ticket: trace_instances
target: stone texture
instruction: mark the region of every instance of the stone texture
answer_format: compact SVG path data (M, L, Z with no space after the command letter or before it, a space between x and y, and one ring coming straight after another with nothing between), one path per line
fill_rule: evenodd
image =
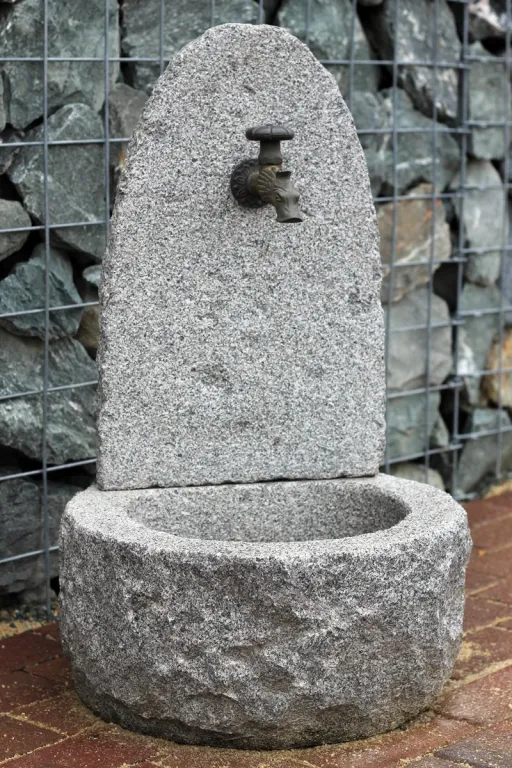
M445 210L440 200L429 199L404 200L382 205L377 208L377 218L380 234L380 250L384 276L381 292L382 303L388 303L390 295L389 275L391 261L394 268L391 299L394 303L414 289L429 282L440 265L433 262L449 259L451 251L450 229L445 219ZM423 184L411 190L410 195L421 197L432 195L432 185ZM420 261L424 264L409 264Z
M505 40L507 25L505 7L505 3L501 0L471 0L468 6L468 24L470 39L479 40L486 40L490 39L501 40ZM455 15L461 37L463 33L464 17L464 9L453 3L452 10Z
M116 83L109 94L109 130L112 138L123 138L130 139L140 118L147 99L147 93L135 89L124 83ZM110 152L110 159L111 165L119 165L123 160L122 154L126 152L127 143L116 143L111 145Z
M505 408L512 408L512 330L507 328L504 332L501 346L499 338L496 338L490 349L486 364L486 370L497 370L501 367L511 369L500 374L496 373L489 374L483 377L482 384L483 393L492 404L496 405L500 405L500 389L501 391L501 406Z
M358 130L372 130L388 128L390 133L364 134L360 137L366 155L374 196L380 191L384 194L392 194L396 186L397 194L401 194L421 182L435 184L437 191L442 191L452 179L459 167L460 153L457 143L446 126L436 123L414 108L413 103L405 91L398 89L393 97L392 89L385 89L377 94L355 91L352 97L351 110ZM411 132L398 133L396 139L397 155L395 164L393 148L392 132L394 123L400 131L415 130ZM432 132L436 130L436 150L433 154Z
M9 276L0 282L0 313L21 312L45 307L45 247L40 243L34 250L30 259L26 262L17 263ZM73 269L70 261L65 253L51 248L49 258L50 283L49 292L49 307L64 306L81 303L81 298L73 282ZM17 315L7 318L0 318L0 324L13 333L24 336L45 337L45 319L44 312L23 315ZM49 312L49 335L51 339L76 335L82 315L82 309Z
M94 457L96 444L95 415L95 394L93 385L62 390L48 393L48 414L47 447L49 464L60 464ZM0 369L3 373L0 382L0 396L43 390L43 346L42 340L12 335L0 328ZM20 451L32 459L42 460L42 430L43 422L42 399L40 395L14 397L0 401L0 445ZM51 387L94 382L96 378L95 366L80 343L70 338L64 338L52 342L49 347L49 383Z
M437 488L443 491L445 490L444 482L439 472L422 464L418 464L406 462L392 465L390 471L393 476L403 479L427 484Z
M505 158L505 123L509 117L511 96L509 83L504 59L493 56L478 42L469 47L469 55L486 57L487 62L472 61L469 73L469 119L476 121L503 121L503 127L494 126L486 127L472 126L468 144L468 151L477 158L487 160Z
M105 0L90 0L86 3L78 3L74 0L61 0L48 3L48 56L53 57L104 57L105 18ZM104 102L104 62L67 62L48 62L48 100L50 112L70 102L84 102L97 112ZM0 81L3 77L6 87L6 103L7 121L17 128L24 128L43 115L43 66L42 62L0 62ZM9 7L0 4L0 47L3 56L43 57L43 4L38 0L24 0ZM110 17L109 24L109 57L119 57L118 7L116 0L109 0ZM111 82L115 81L119 72L119 63L110 63Z
M413 63L415 61L432 62L436 60L458 64L460 57L460 47L454 19L447 2L440 0L434 5L430 0L417 0L413 3L400 2L398 10L398 28L395 29L395 0L387 0L375 9L366 17L365 24L372 43L382 59L392 61L394 52L399 61L412 62L398 66L398 84L407 91L418 110L433 119L433 69ZM457 74L455 69L444 67L438 68L436 76L437 96L437 118L442 122L454 123L457 115ZM437 7L437 31L434 33L435 7Z
M21 249L29 235L29 231L21 232L2 233L1 229L22 228L31 228L31 220L21 204L17 201L0 199L0 257L0 261L12 254Z
M431 296L430 322L431 326L429 344L427 337L429 291L427 287L418 289L408 294L398 303L386 309L386 313L391 312L389 347L388 390L393 391L402 391L411 390L427 385L440 385L450 372L452 366L451 343L451 325L447 304L435 294ZM397 329L424 326L417 329L401 331ZM438 328L435 324L443 324Z
M351 0L332 0L328 3L318 0L313 0L307 5L301 0L284 0L279 11L279 19L280 25L306 43L319 60L354 60L352 87L358 90L376 91L379 80L378 66L357 64L357 60L369 61L374 58L371 50ZM349 93L350 83L350 65L326 65L337 81L344 96Z
M447 495L434 488L386 476L365 479L267 483L202 488L160 489L107 493L93 488L77 496L67 507L61 532L61 628L65 649L71 658L75 685L84 702L103 717L144 732L184 742L256 749L301 746L360 738L395 727L430 705L449 675L459 648L463 608L464 569L470 546L465 512Z
M42 495L42 484L31 477L0 481L0 559L40 549L44 546ZM44 557L30 557L0 565L0 594L15 593L34 589L45 583ZM57 543L60 520L66 504L80 490L77 486L62 482L55 482L49 479L48 488L48 507L50 546ZM53 552L50 556L51 577L58 576L58 556ZM20 468L1 466L0 471L0 478L20 472Z
M462 219L467 247L474 252L469 254L464 276L471 282L482 285L493 285L498 278L500 270L501 250L506 242L508 234L508 213L506 209L505 196L501 177L491 162L482 160L471 160L467 163L462 214ZM451 184L451 189L457 189L460 185L460 179L458 175ZM460 202L455 201L455 207L460 220Z
M478 488L487 475L495 474L500 443L497 433L499 429L510 428L512 423L506 411L501 411L485 408L476 408L472 412L465 426L465 433L493 432L495 434L466 439L460 456L458 468L458 485L462 494ZM512 431L502 433L501 446L502 466L508 466L512 461Z
M108 489L374 474L382 454L384 430L383 319L379 298L380 264L376 219L364 157L349 113L334 80L302 43L282 29L266 26L228 25L212 29L178 54L154 90L132 144L113 215L111 243L103 269L100 365L102 404L99 420L100 448L99 484ZM300 191L304 223L287 226L277 223L273 208L244 209L230 196L229 179L235 163L257 151L245 138L245 128L270 119L292 125L297 137L283 149Z
M440 395L437 390L426 394L409 395L401 397L393 397L388 401L387 412L387 448L390 459L410 456L414 457L424 454L438 419L438 412L440 401Z
M48 185L50 222L54 225L103 220L105 215L104 190L104 151L102 145L56 145L49 148L48 155L50 181ZM44 222L44 209L43 156L39 147L28 146L19 151L8 171L9 177L16 187L28 212L39 222ZM48 136L51 141L98 139L103 139L102 119L84 104L71 104L60 109L48 118ZM85 226L51 229L52 242L59 245L100 261L105 247L104 225ZM43 137L43 126L39 125L26 133L26 141L41 141Z
M463 325L459 330L459 336L456 374L464 379L465 397L470 405L475 406L480 403L480 395L481 371L485 370L488 355L493 338L499 329L500 317L499 312L482 313L482 310L500 309L500 291L494 286L483 287L467 283L462 292L459 304L459 309L463 318Z
M252 0L216 0L214 17L212 22L211 5L203 0L164 0L164 38L163 55L165 59L170 59L188 43L198 37L212 25L238 22L256 24L259 18L258 5ZM138 0L124 0L123 5L122 46L125 57L160 57L160 0L146 0L143 4ZM160 73L159 64L145 63L130 64L132 85L139 90L151 90Z

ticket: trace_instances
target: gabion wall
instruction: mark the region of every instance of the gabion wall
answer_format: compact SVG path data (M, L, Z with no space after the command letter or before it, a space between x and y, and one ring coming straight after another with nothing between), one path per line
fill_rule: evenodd
M21 594L26 599L50 597L49 583L58 573L56 543L59 520L67 499L94 479L96 355L98 340L98 284L108 221L129 138L154 83L170 56L212 24L231 22L280 24L303 40L334 75L352 111L367 158L380 228L383 275L382 301L386 312L388 385L387 444L383 470L441 485L462 500L480 493L494 479L512 470L512 330L512 270L508 240L511 45L512 11L506 0L185 0L0 0L0 595Z

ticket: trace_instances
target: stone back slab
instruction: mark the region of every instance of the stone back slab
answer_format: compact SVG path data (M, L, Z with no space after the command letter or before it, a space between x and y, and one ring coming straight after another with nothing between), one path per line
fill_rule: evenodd
M231 24L213 28L181 50L157 83L129 149L126 170L119 186L100 294L103 308L99 362L101 405L99 420L99 486L105 490L263 481L282 478L322 478L376 474L384 445L384 344L377 226L365 161L351 116L334 80L301 42L280 28ZM234 166L244 158L257 155L257 146L245 139L245 128L267 122L281 123L295 130L295 139L283 146L285 161L301 193L302 224L279 224L273 208L244 209L230 196L229 177Z

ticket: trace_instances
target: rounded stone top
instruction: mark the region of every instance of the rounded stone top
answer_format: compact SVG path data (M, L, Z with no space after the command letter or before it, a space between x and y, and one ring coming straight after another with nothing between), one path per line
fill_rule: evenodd
M246 134L247 139L257 141L265 142L290 140L294 138L294 132L284 126L277 124L266 124L247 129Z

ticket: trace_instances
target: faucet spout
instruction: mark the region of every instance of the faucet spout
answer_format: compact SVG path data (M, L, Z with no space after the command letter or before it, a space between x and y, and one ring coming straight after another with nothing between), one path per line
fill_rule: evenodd
M259 195L263 201L270 203L274 206L277 214L277 221L283 223L299 223L303 221L298 205L299 197L299 193L297 189L291 181L291 171L283 171L265 167L260 170L256 187Z
M281 169L283 161L279 141L292 139L294 135L292 131L279 125L265 125L254 128L249 128L246 133L248 139L261 142L258 160L244 160L234 168L231 178L231 189L234 196L240 204L249 207L259 207L266 204L272 204L277 212L276 220L281 223L298 223L304 221L298 206L299 192L291 180L291 171Z

